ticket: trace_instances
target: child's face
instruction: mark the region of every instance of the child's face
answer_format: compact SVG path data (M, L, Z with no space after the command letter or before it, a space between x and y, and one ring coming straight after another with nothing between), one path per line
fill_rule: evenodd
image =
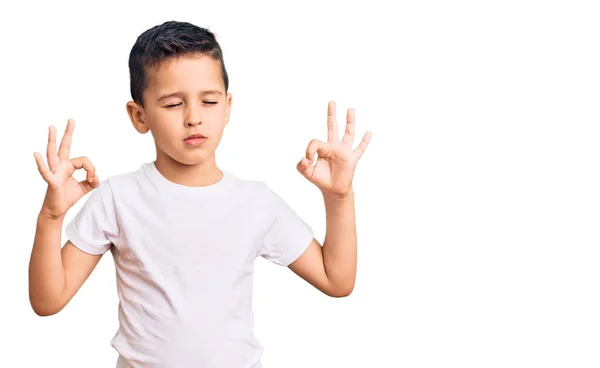
M221 139L223 131L229 120L231 101L231 94L226 94L219 61L204 55L193 55L174 58L165 61L156 68L148 69L148 87L144 92L144 105L139 115L143 121L142 129L134 123L138 131L150 130L154 138L157 150L157 160L172 159L184 165L196 165L214 160L214 153ZM186 140L190 135L200 134L206 137L204 141Z

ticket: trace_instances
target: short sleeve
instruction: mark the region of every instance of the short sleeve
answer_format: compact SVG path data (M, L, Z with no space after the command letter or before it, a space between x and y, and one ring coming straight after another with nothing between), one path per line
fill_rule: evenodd
M262 242L261 256L266 259L279 265L287 266L300 257L308 247L313 238L313 230L282 198L265 185L265 197L263 203L266 208L268 223L268 228Z
M81 209L76 215L68 224L65 229L66 236L75 246L84 252L91 254L102 254L109 250L113 242L115 242L119 233L118 225L111 188L108 181L104 181L95 189L91 192L89 197Z

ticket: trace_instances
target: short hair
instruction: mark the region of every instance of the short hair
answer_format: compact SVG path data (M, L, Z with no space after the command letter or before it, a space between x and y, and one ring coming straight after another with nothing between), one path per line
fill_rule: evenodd
M223 52L213 33L205 28L199 27L187 22L169 21L146 30L139 36L131 50L129 58L130 90L132 99L143 106L143 92L148 86L148 80L147 69L157 66L162 62L173 57L195 54L204 54L220 62L222 75L226 92L228 91L229 81L223 58Z

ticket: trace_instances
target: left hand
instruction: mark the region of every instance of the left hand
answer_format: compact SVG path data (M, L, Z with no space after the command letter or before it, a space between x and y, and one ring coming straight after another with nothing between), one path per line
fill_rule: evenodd
M324 194L342 197L349 195L352 191L352 182L357 163L366 149L371 138L371 132L367 131L359 145L352 151L355 128L355 109L348 109L346 128L344 136L340 143L336 117L336 103L332 100L328 106L328 132L327 143L314 139L310 142L306 151L306 155L297 165L298 171L307 179L318 187ZM317 160L313 167L313 159L317 152Z

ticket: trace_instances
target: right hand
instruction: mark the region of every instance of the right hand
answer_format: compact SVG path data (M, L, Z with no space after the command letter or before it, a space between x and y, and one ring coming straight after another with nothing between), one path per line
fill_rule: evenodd
M68 123L57 154L56 147L56 128L50 125L47 152L47 158L48 166L46 166L41 155L38 151L34 154L38 169L43 178L48 184L47 192L42 209L42 213L52 219L58 219L64 217L69 208L75 204L80 198L94 189L99 186L99 178L95 174L95 168L87 157L81 157L70 159L70 148L75 122L69 118ZM75 170L82 168L86 171L86 180L79 182L73 177Z

